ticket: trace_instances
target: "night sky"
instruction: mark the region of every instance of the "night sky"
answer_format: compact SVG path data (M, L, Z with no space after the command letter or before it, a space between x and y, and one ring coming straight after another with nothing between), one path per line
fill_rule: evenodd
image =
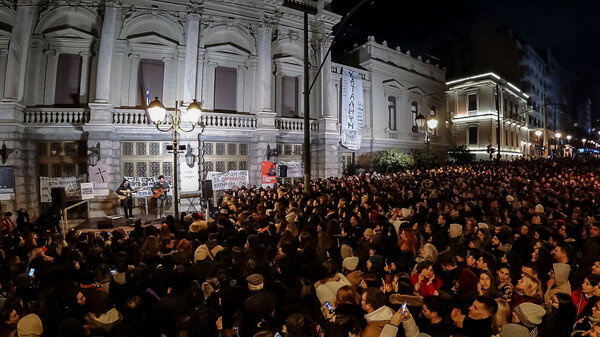
M387 41L390 47L400 46L402 50L408 49L422 53L427 53L428 49L445 34L472 22L494 17L513 29L518 36L538 50L549 47L564 69L573 71L579 80L576 94L579 98L590 97L593 102L593 126L597 126L594 120L600 117L600 0L557 1L553 0L466 0L446 1L420 0L408 2L396 0L375 0L367 3L349 19L350 27L344 30L341 35L345 35L334 47L334 55L338 55L345 50L351 49L354 43L363 44L369 35L375 36L377 42ZM345 16L360 0L333 0L332 5L334 12Z

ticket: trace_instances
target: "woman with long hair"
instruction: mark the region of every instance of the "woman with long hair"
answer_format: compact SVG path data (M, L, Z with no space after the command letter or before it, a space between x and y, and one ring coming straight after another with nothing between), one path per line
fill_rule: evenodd
M492 334L495 335L500 334L504 325L511 322L511 313L510 306L506 300L502 298L495 298L496 303L498 304L498 308L492 320Z
M479 274L479 281L477 287L479 296L485 296L496 299L499 296L496 285L495 279L492 273L488 270L482 270Z
M418 247L418 243L417 238L412 228L402 228L399 236L397 244L400 249L399 260L400 265L402 271L410 271L414 266L415 262L415 258L417 255Z
M543 303L543 297L542 284L540 280L532 276L524 275L518 282L513 292L511 303L511 307L514 308L520 304L526 302L531 302L535 304L539 304Z
M572 301L576 308L576 312L578 316L582 313L588 302L594 298L594 289L600 282L600 275L590 274L584 280L582 284L580 289L573 291L571 295Z

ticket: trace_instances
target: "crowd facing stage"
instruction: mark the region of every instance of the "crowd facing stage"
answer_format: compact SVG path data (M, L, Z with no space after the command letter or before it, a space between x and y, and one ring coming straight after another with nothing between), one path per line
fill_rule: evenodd
M215 214L182 214L178 222L170 215L160 229L137 220L129 234L120 229L93 234L70 230L64 239L43 215L32 225L24 209L18 211L16 223L8 213L1 224L0 311L1 336L277 336L301 337L334 336L410 336L525 337L600 336L600 160L560 158L549 160L524 160L408 169L390 174L369 173L357 176L313 180L306 194L302 185L236 189L224 195Z

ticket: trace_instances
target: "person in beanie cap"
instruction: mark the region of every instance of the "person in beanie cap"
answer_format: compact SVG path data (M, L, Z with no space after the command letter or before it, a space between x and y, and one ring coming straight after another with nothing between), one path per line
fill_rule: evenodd
M514 310L512 319L513 323L520 323L528 329L530 337L534 337L538 336L538 325L542 323L542 317L546 314L546 310L541 306L530 302L526 302L518 305Z
M347 280L355 286L358 286L362 280L363 272L357 269L359 261L358 257L351 256L345 258L342 263L343 270L343 274L346 276Z
M510 323L503 326L502 325L502 330L500 334L501 337L529 337L529 330L525 327L517 324L511 323Z
M41 319L37 315L33 314L29 314L22 318L17 324L17 332L19 337L40 337L43 333L43 328Z

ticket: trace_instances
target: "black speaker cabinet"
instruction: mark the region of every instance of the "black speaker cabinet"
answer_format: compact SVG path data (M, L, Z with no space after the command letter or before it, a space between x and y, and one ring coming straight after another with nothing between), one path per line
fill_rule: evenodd
M204 180L206 181L202 181L202 190L203 196L205 199L212 198L213 196L213 189L212 180Z
M51 189L51 193L52 205L62 210L62 209L66 208L67 204L67 199L64 187L57 187Z

